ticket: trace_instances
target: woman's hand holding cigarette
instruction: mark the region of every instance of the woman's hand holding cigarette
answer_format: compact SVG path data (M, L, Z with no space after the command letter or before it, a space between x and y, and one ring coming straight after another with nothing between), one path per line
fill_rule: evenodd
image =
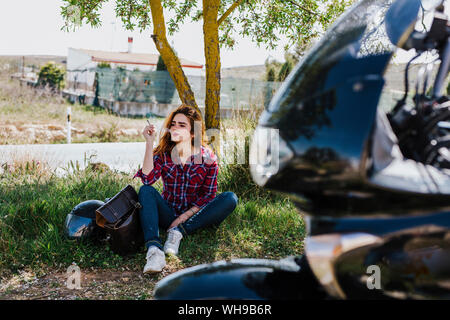
M152 124L147 120L148 125L144 127L143 132L142 132L144 137L147 142L153 142L155 138L156 134L156 130L154 125Z

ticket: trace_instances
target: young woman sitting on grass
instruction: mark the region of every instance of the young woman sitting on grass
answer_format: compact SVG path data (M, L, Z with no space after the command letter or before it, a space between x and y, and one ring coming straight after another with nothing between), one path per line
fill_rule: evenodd
M177 255L180 242L182 238L193 233L198 230L213 225L217 226L230 214L234 211L238 201L237 195L230 191L223 192L216 196L217 189L218 161L212 150L206 146L204 124L200 113L192 107L183 104L171 112L164 122L162 136L157 147L153 149L155 134L155 126L149 123L143 130L143 135L146 141L146 148L143 165L133 177L140 177L144 185L140 187L138 194L141 205L140 215L147 251L144 273L161 272L166 265L165 253ZM167 240L163 247L159 234L159 226L168 230ZM163 183L163 190L161 194L152 186L161 176Z

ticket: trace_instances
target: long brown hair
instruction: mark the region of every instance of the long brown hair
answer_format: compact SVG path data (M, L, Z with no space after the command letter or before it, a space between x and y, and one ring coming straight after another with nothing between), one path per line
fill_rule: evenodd
M185 115L189 119L191 127L191 134L194 134L194 122L197 121L201 124L201 137L195 137L191 139L191 145L194 146L194 139L197 138L201 141L200 145L208 148L206 141L205 128L204 122L200 113L198 110L192 107L185 104L181 104L178 108L174 109L167 117L164 122L161 128L160 137L158 145L153 151L154 155L158 154L162 156L163 154L167 152L170 154L176 143L171 140L169 129L170 129L172 121L176 114L181 113Z

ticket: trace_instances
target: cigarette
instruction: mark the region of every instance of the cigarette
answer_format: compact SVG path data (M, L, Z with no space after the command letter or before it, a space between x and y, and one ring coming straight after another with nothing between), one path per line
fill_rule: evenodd
M148 119L146 120L149 126L150 125L151 125ZM148 133L151 134L150 130L148 130Z

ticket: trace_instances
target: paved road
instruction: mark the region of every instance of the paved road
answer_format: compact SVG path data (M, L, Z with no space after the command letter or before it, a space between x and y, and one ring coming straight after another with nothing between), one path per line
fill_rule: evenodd
M0 164L7 163L11 163L15 160L37 160L43 162L47 162L51 168L56 170L56 173L63 174L62 168L67 168L70 161L76 162L78 161L80 168L84 168L87 162L85 158L90 159L94 162L101 162L106 164L112 169L130 173L136 170L142 164L145 151L145 142L132 142L130 143L99 143L45 144L23 145L0 145Z

